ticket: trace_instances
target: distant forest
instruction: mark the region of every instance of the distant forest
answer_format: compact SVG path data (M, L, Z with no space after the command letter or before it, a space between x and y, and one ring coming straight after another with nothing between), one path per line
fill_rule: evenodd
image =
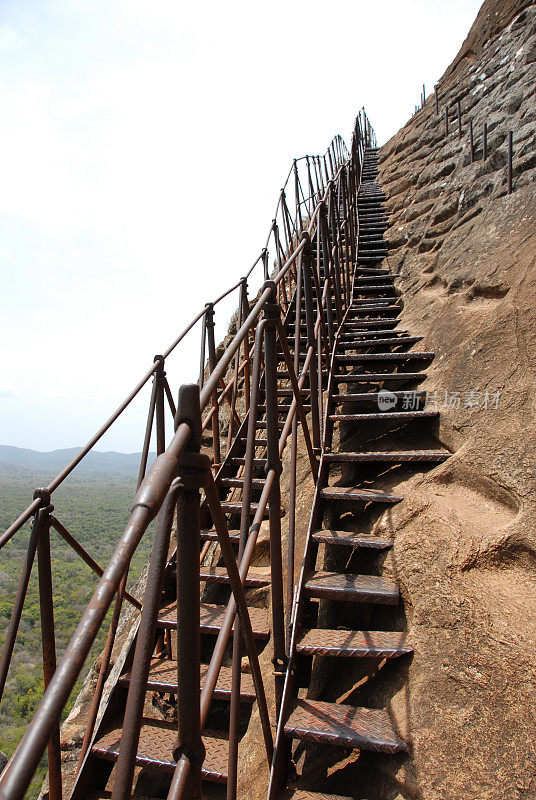
M70 476L54 494L55 515L101 566L105 566L126 524L135 491L139 454L96 453ZM22 736L41 697L43 689L41 653L40 617L36 560L33 569L13 660L0 710L0 749L9 757ZM47 484L76 451L58 451L48 454L0 446L0 533L4 530L31 501L34 488ZM57 652L61 655L96 585L97 577L55 531L51 529L51 544ZM28 523L5 547L0 553L0 648L13 607L13 602L27 545L30 527ZM148 559L152 537L151 529L142 541L131 565L129 585L136 581ZM46 757L26 797L36 798L46 770ZM87 665L87 670L102 647L108 626L104 624ZM81 686L83 674L71 698L72 704Z

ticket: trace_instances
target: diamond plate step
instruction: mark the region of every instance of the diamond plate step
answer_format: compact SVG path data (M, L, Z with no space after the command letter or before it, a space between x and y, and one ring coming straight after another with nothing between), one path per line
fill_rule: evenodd
M415 450L413 451L389 451L367 452L358 452L324 453L323 457L325 461L333 463L351 462L352 463L397 463L428 462L439 463L448 459L451 454L449 451L441 450L437 451L427 450Z
M375 383L385 381L413 381L426 379L427 373L422 371L412 372L407 371L394 373L386 372L377 372L353 374L339 373L333 375L333 379L340 383Z
M218 479L218 485L230 488L242 488L244 484L244 478L222 478ZM256 488L263 488L265 483L265 479L259 478L253 478L251 481L251 485Z
M400 632L336 630L322 629L310 629L303 632L297 643L297 652L307 655L345 657L355 657L396 658L410 653L414 650L405 643L405 634Z
M380 604L395 605L399 603L399 588L397 583L383 578L371 575L357 575L323 571L314 571L305 582L305 590L308 596L324 599L344 601L363 602Z
M265 568L250 567L245 583L246 588L261 588L270 585L271 581L270 574L266 572ZM206 567L200 566L200 580L214 583L229 584L230 582L226 567Z
M335 405L339 405L361 403L371 403L377 407L380 394L377 392L369 392L353 393L350 392L342 394L332 394L331 399ZM427 390L398 390L389 393L395 396L397 400L406 398L424 403L427 397Z
M219 541L216 529L209 530L201 530L201 541ZM229 531L230 540L234 541L239 542L240 534L238 531Z
M381 710L354 707L325 702L308 700L297 700L284 727L285 733L291 737L310 741L379 752L392 753L407 751L407 746L397 733L387 713Z
M365 362L392 361L425 360L430 360L434 358L435 354L429 351L410 351L406 352L392 352L370 353L361 353L353 355L336 354L336 360L340 362L356 364Z
M165 722L144 718L141 730L136 761L137 766L149 768L173 774L176 764L172 756L177 739L176 726L165 727ZM206 754L202 769L202 776L204 780L220 783L225 783L227 778L228 743L224 734L216 734L207 733L202 736L206 750ZM116 761L118 756L122 730L120 723L94 743L91 751L101 758L112 761Z
M202 633L218 634L223 622L225 615L226 607L210 604L201 603L200 625ZM268 639L270 634L270 629L268 621L267 612L263 609L249 607L249 613L254 635L258 638L263 639ZM162 628L172 629L176 628L177 607L175 601L159 609L158 626Z
M321 492L321 497L327 500L342 501L365 502L379 502L392 504L397 503L403 500L404 496L380 490L371 490L349 487L325 487Z
M364 340L362 339L357 339L353 342L344 340L339 342L338 349L346 349L362 347L394 346L401 345L410 345L415 344L422 340L423 336L398 336L400 337L386 338L376 338ZM350 356L340 355L338 353L337 358L340 360L345 360L351 358Z
M333 414L329 416L332 421L347 421L360 422L365 421L369 422L374 421L409 421L415 419L431 419L439 416L439 411L435 410L418 410L416 411L388 412L352 414Z
M280 792L277 796L278 800L352 800L351 798L323 793L312 792L300 789L296 789L292 790L287 790Z
M147 691L176 692L178 687L177 680L177 662L169 659L153 658L151 662ZM221 667L213 697L230 701L232 672L231 668ZM256 697L252 675L242 672L241 685L241 699L246 702L254 702ZM118 684L128 687L130 683L131 673L126 673L119 678ZM201 664L200 679L203 687L209 665Z
M354 532L329 529L325 529L314 532L312 535L313 540L318 543L375 549L383 550L392 547L392 541L365 534L359 534Z

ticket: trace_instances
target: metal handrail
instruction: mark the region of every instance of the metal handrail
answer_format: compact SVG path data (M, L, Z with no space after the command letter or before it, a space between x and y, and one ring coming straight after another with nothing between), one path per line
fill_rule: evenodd
M172 401L163 370L163 361L201 318L210 321L209 312L214 305L239 287L243 290L245 278L198 314L164 354L155 358L155 363L119 408L76 457L34 500L0 539L2 547L34 513L50 517L50 495L76 466L153 376L152 414L157 413L158 456L140 482L128 523L61 659L46 676L44 696L24 736L0 779L0 800L14 800L23 796L45 748L58 729L59 719L114 597L123 598L130 561L146 529L158 513L179 471L181 462L197 429L198 421L181 417L181 408L177 413L175 434L164 453L162 424L159 435L158 421L163 412L164 393ZM259 317L277 301L280 308L290 308L286 285L290 290L303 270L305 256L311 275L305 280L307 308L312 309L312 285L316 285L318 311L316 321L308 314L305 361L300 380L293 383L293 401L284 430L287 438L297 411L304 426L300 391L308 371L311 382L311 403L317 407L313 415L313 445L321 443L317 392L321 407L322 381L313 388L317 367L314 356L315 352L322 371L322 350L328 357L327 334L323 316L325 307L331 308L331 301L327 302L331 279L335 293L342 287L345 298L349 287L344 288L344 264L341 277L338 264L339 253L344 250L340 224L333 224L338 217L334 205L345 202L347 217L356 216L355 202L344 194L346 172L351 165L360 167L364 145L358 120L350 155L339 137L328 149L329 159L334 168L308 217L305 229L299 225L299 191L297 197L295 220L290 220L283 190L276 211L283 211L286 258L282 264L277 250L279 268L273 279L265 281L252 308L245 302L240 313L238 330L217 362L213 364L199 395L200 413L212 403L213 417L217 424L218 392L234 359L239 356L242 347L249 348L249 337L258 325ZM333 234L331 249L328 253L329 269L323 288L319 286L311 260L311 240L315 235L322 236L326 248L325 212L327 206ZM266 508L277 472L270 467L261 500ZM251 268L262 262L266 273L266 248ZM240 563L240 578L244 581L248 566L244 560L245 574ZM270 237L273 232L277 240L277 223L272 223ZM279 337L285 351L286 343L280 327ZM296 167L295 161L286 182L285 187ZM285 352L290 373L289 353ZM299 239L297 235L299 230L305 231Z

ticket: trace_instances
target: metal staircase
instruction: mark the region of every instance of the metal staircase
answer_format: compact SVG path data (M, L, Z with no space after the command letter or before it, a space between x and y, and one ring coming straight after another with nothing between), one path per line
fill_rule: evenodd
M437 412L426 409L426 393L416 387L426 376L424 368L435 354L411 349L421 339L397 327L401 306L394 284L394 277L383 264L388 253L382 236L388 225L388 215L383 206L385 197L377 181L377 151L369 148L365 153L358 199L359 247L353 280L351 300L337 334L328 378L323 447L301 572L293 606L293 621L289 661L279 722L268 799L300 800L341 797L325 793L341 783L352 787L352 769L365 751L391 756L406 752L408 747L386 709L337 700L337 675L344 686L348 683L347 659L362 662L355 669L355 684L366 683L388 661L409 656L412 650L406 641L399 611L400 595L397 581L382 576L382 561L394 542L377 524L388 507L404 499L392 485L412 468L422 469L449 458L448 450L407 447L403 442L418 428L424 440L423 427L435 423ZM344 763L345 780L335 774L337 761ZM359 439L360 450L348 450L348 442ZM359 785L351 797L362 797ZM365 696L366 690L350 693Z
M0 538L1 549L33 517L32 535L0 663L0 690L6 681L36 548L39 556L45 687L43 700L0 780L0 800L20 799L47 748L50 800L142 797L238 797L241 746L257 715L271 799L329 797L337 790L337 752L352 764L364 751L391 757L406 753L407 745L385 708L359 701L359 689L342 700L337 694L339 674L366 688L370 675L380 676L384 664L410 656L397 580L382 573L382 564L394 541L378 524L385 510L404 499L395 486L400 477L443 461L450 453L430 444L437 413L426 408L426 394L419 386L433 353L415 348L422 338L398 327L402 304L387 265L385 196L377 182L375 136L363 111L357 119L350 153L338 137L323 157L305 157L294 162L279 200L267 243L248 274L195 317L82 452L44 489ZM52 494L152 377L153 382L137 490L130 518L108 565L102 570L53 514ZM46 571L51 529L58 531L99 576L98 586L63 656L56 660L52 585ZM59 718L111 606L113 612L74 778L66 780L61 757ZM165 361L197 323L202 324L200 381L180 387L176 407L164 368ZM126 592L130 559L153 519L157 522L142 601ZM224 348L215 349L214 306L235 290L238 294L236 326ZM297 461L307 464L314 495L305 543L297 526ZM136 609L134 633L117 656L117 628L125 601ZM269 564L253 566L262 523L269 529ZM248 278L259 267L264 281L254 300L248 297ZM284 454L290 475L288 493L282 496L280 481ZM147 471L152 426L156 429L157 459ZM173 418L173 433L166 445L165 403ZM280 524L283 514L289 522L285 544ZM295 583L295 564L303 563Z

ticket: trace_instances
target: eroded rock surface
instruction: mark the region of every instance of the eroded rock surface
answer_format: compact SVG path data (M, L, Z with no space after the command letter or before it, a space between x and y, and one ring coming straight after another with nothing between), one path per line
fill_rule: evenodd
M419 347L437 352L425 384L442 414L438 437L455 455L444 465L398 486L408 498L386 515L383 523L393 531L396 546L386 565L401 584L411 643L416 648L404 686L378 682L373 703L385 701L412 745L411 757L401 764L385 765L385 782L380 797L432 800L513 800L536 797L536 762L534 749L536 664L535 404L536 356L536 5L530 3L485 3L457 60L446 74L439 91L440 117L436 116L434 96L381 151L381 181L388 196L390 265L399 275L397 285L403 296L402 326L425 337ZM514 194L506 195L506 140L509 129L514 131ZM476 162L470 163L469 120L475 130ZM488 160L482 161L482 127L488 122ZM463 110L461 140L454 111L459 98ZM450 134L445 136L444 106L449 100Z

